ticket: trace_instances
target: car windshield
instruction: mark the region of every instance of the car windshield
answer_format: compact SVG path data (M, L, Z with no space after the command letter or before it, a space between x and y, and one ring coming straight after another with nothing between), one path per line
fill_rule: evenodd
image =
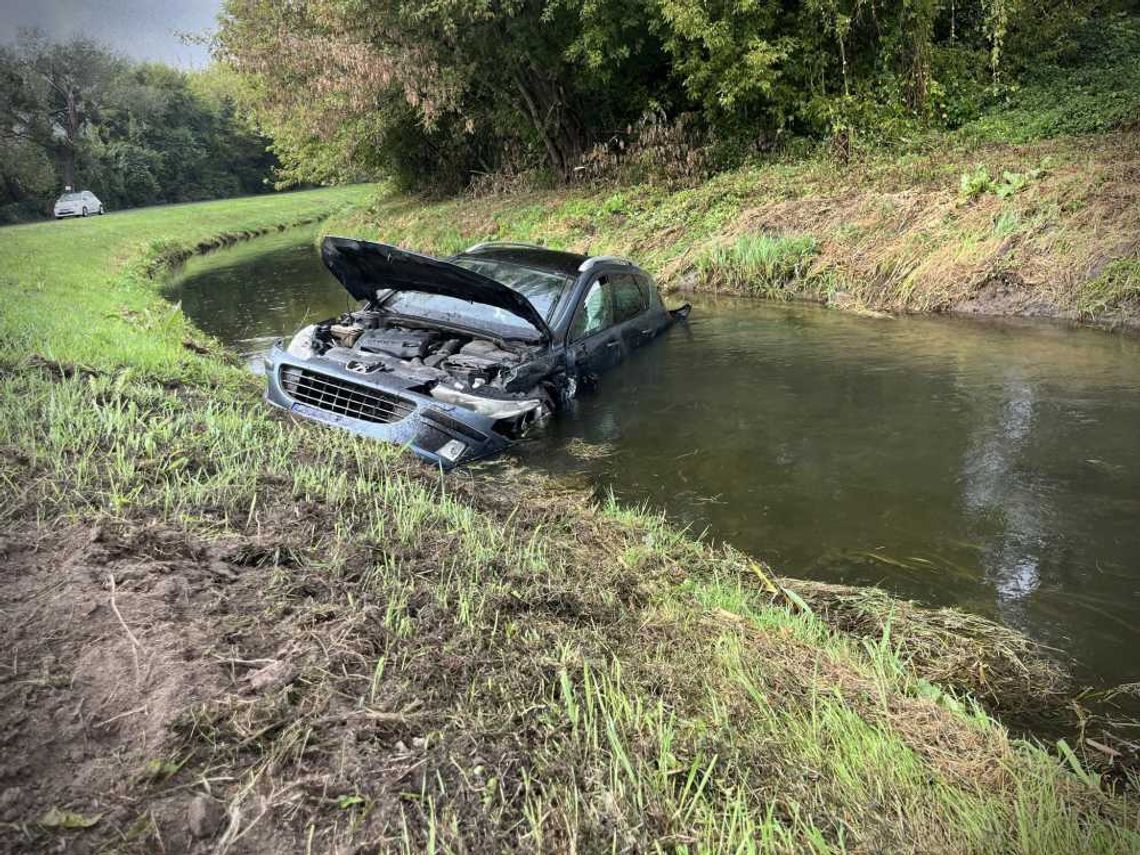
M521 318L504 309L455 297L411 291L398 291L384 302L384 307L409 316L450 321L466 325L495 330L507 335L522 333L528 336L533 335L533 327ZM449 262L493 279L526 297L543 319L549 321L560 299L574 281L568 276L489 259L455 258Z
M60 197L59 202L71 202L80 201L82 197L82 193L65 193Z

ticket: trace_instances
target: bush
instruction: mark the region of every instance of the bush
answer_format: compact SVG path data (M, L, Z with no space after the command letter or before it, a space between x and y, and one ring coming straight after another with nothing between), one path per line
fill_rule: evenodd
M974 170L961 173L960 179L959 194L967 200L976 198L993 189L994 183L987 167L983 165L977 165Z
M962 133L971 139L1008 141L1017 143L1062 135L1104 132L1129 126L1140 117L1140 54L1140 18L1115 16L1107 19L1089 21L1079 35L1079 64L1039 64L1026 70L1020 81L1000 90L994 95L984 113L963 127Z

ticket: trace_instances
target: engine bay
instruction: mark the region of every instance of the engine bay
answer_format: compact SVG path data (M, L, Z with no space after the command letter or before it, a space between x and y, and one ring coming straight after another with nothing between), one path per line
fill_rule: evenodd
M382 311L363 309L302 329L288 346L294 356L327 360L365 377L389 373L405 383L407 388L450 404L462 406L496 420L496 429L515 438L533 423L546 418L553 411L557 393L545 370L526 370L541 349L531 344L500 340L387 317Z

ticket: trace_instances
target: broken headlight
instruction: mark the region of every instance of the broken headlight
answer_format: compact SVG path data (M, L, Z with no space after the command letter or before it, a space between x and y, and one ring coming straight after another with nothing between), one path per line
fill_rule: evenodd
M300 359L308 359L315 355L314 342L314 334L316 329L316 325L309 325L298 331L290 342L287 348L287 352L291 355Z
M541 406L540 399L503 399L487 397L464 392L442 384L437 384L431 391L432 397L445 402L462 406L494 420L508 419L518 417L534 410Z

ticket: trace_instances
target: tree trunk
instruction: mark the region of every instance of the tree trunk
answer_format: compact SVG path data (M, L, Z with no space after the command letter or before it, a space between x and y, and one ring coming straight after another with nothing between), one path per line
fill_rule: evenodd
M551 81L532 62L530 70L520 69L515 76L516 87L521 95L526 112L543 143L550 166L563 181L568 179L574 164L582 150L583 131L569 110L565 93L558 80Z
M81 120L78 101L74 87L69 87L66 93L65 134L65 141L60 150L61 166L66 184L76 189L76 149L81 127Z
M525 105L526 111L542 141L551 167L564 181L566 177L566 164L560 150L548 131L544 118L535 99L520 74L516 78L516 84Z

